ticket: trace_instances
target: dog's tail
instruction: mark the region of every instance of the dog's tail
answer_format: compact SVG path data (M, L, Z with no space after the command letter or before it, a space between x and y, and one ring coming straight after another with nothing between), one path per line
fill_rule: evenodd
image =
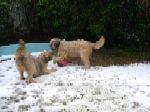
M16 61L19 61L19 63L23 63L25 52L25 42L21 39L19 39L19 47L16 51Z
M19 47L25 49L25 41L24 43L23 39L19 39Z
M105 39L104 36L100 36L102 37L98 40L100 41L97 41L94 45L94 49L101 49L99 48L103 47L104 43L105 43Z

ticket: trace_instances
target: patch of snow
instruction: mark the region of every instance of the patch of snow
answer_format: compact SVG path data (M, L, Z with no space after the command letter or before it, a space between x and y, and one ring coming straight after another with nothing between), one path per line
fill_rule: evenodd
M10 60L1 61L0 64L0 112L6 112L10 111L17 112L37 112L41 111L52 112L61 112L59 111L68 112L103 112L149 112L150 110L150 64L144 64L140 63L123 66L115 66L103 67L99 66L93 67L85 70L82 66L73 66L59 67L51 61L49 62L48 67L49 69L53 68L57 68L57 71L47 75L43 75L34 79L35 83L27 84L26 81L19 80L19 74L16 68L15 64L14 55L9 56L4 56L0 57L0 59L4 59L11 58ZM33 55L37 56L37 53L33 53ZM26 72L25 74L26 78L27 76Z

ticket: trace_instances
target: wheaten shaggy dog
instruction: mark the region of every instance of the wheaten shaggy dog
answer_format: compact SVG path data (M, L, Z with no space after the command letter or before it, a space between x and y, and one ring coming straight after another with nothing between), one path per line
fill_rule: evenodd
M35 77L36 77L43 74L49 74L50 72L50 70L48 70L48 61L51 60L52 56L53 55L49 52L45 52L41 53L38 57L34 57L28 53L25 52L25 45L24 41L20 39L19 41L19 45L20 45L18 49L16 51L16 64L17 68L20 73L20 78L21 80L25 80L25 79L23 74L25 70L26 71L28 75L28 83L31 83L32 82L32 78Z
M80 58L82 62L85 66L86 68L90 68L90 59L94 48L95 49L99 49L103 46L105 42L105 38L102 36L96 43L92 43L87 41L82 40L72 41L67 41L56 38L51 39L50 42L50 47L53 51L57 51L58 52L57 55L60 60L62 60L66 58L66 59L68 58L72 58L76 57L74 58L80 57Z

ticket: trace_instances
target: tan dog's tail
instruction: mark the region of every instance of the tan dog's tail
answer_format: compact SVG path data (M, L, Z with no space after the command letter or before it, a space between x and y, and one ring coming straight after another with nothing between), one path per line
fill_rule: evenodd
M100 39L98 40L100 41L97 41L94 45L94 49L100 49L102 46L103 48L103 46L105 42L105 39L102 35Z
M23 39L19 39L19 46L20 48L24 48L25 50L25 41L24 43Z
M19 47L16 51L16 60L21 61L19 62L23 63L23 61L25 53L25 42L21 39L19 39Z

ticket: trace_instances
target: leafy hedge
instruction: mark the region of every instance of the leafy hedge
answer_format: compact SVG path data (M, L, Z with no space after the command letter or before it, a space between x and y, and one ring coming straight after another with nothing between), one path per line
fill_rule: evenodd
M5 36L6 35L10 32L11 28L11 24L12 25L10 20L9 9L9 5L8 0L1 0L0 3L0 34Z
M138 46L140 45L145 46L149 46L150 42L150 37L149 39L150 31L150 8L149 2L144 1L140 0L16 0L24 7L28 13L27 17L28 17L27 25L30 33L35 32L40 32L42 33L46 31L52 35L56 35L62 37L60 38L65 38L70 39L84 37L89 40L97 40L99 37L99 35L104 35L107 39L107 45L110 46ZM2 0L0 3L0 10L1 8L0 14L4 15L3 18L0 18L0 23L3 24L0 28L6 30L8 27L8 19L9 15L8 13L9 5L7 4L7 0ZM2 9L6 9L3 12ZM4 25L6 27L1 27ZM28 16L31 15L33 16Z

